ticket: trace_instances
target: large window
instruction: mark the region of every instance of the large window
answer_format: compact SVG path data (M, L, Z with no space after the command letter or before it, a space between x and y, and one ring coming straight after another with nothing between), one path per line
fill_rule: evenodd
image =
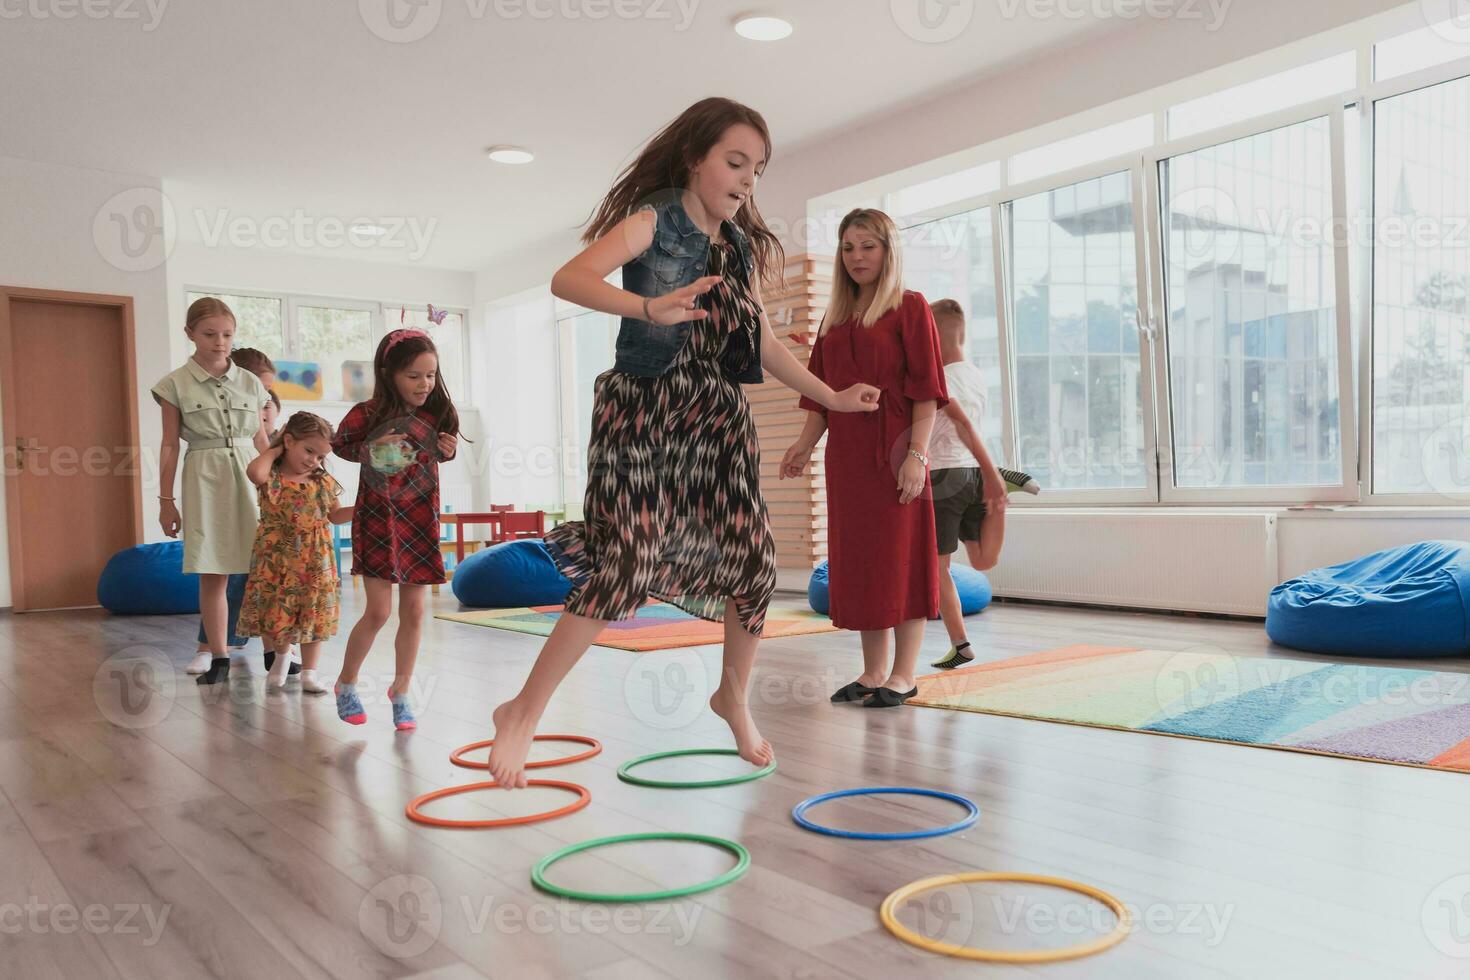
M947 297L958 301L966 314L966 357L980 369L986 383L986 402L984 416L972 420L994 461L1004 459L1002 366L999 337L991 207L984 207L969 212L905 229L903 236L903 258L905 287L921 292L930 303Z
M188 305L205 296L212 296L225 302L235 315L237 328L233 346L258 349L273 359L284 356L284 301L279 297L190 291L185 293Z
M1461 78L1379 100L1374 108L1374 225L1372 373L1372 477L1374 493L1460 495L1470 491L1470 423L1466 400L1470 392L1470 202L1470 78Z
M374 308L366 305L352 306L341 303L303 302L294 302L295 341L291 358L278 360L278 396L290 400L315 398L333 401L360 401L371 397L373 384L373 362L379 334L374 327Z
M263 295L187 290L188 304L205 295L223 299L236 315L237 325L234 346L259 348L277 365L276 394L285 401L357 402L370 398L373 390L373 359L384 330L406 325L428 331L440 353L440 371L458 404L466 404L470 393L465 390L465 311L448 311L437 325L428 319L428 306L381 305L375 302L282 295Z
M1137 323L1138 289L1135 210L1132 175L1125 170L1021 198L1008 205L1010 298L1009 315L1013 343L1016 463L1051 491L1146 489L1149 481L1144 466L1145 438Z
M1159 163L1166 288L1165 300L1174 482L1180 488L1227 488L1342 484L1342 447L1339 413L1338 346L1330 119L1321 117L1180 154Z

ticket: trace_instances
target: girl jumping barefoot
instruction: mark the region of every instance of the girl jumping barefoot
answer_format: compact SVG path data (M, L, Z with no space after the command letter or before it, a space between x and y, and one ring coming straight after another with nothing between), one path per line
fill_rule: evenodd
M494 780L504 788L525 787L524 763L532 735L556 687L609 620L630 618L650 595L665 599L702 618L725 623L724 671L709 706L730 725L740 756L755 766L768 764L775 755L751 719L745 693L775 581L775 551L759 483L759 445L742 383L760 383L763 368L797 391L836 412L874 411L878 390L862 383L838 394L807 371L775 337L760 302L759 283L784 265L784 253L751 199L772 150L765 122L757 112L725 98L709 98L691 106L651 141L604 198L582 239L590 245L556 273L551 290L561 299L622 317L614 367L596 379L584 521L562 524L547 535L546 545L573 585L565 607L519 695L494 710L495 741L489 763ZM623 289L604 282L620 266Z

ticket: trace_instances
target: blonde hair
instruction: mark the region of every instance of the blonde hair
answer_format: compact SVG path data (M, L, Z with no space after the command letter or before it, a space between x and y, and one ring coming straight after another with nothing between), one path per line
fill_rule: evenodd
M330 445L334 437L333 427L323 418L307 411L296 411L270 440L270 448L284 446L285 437L289 434L295 441L316 436L324 437ZM315 476L327 473L324 466L318 466L311 475ZM284 456L276 458L273 468L278 468Z
M191 333L202 320L216 316L226 316L230 318L232 323L236 323L235 315L229 306L223 301L214 297L202 297L193 302L188 308L186 315L186 331Z
M869 327L885 314L901 305L903 298L902 263L897 226L885 212L870 208L856 208L844 215L838 230L838 252L834 259L832 295L818 334L824 334L831 324L841 323L853 318L860 286L850 277L843 262L841 242L849 228L858 228L868 231L880 240L884 247L883 268L878 278L876 295L860 321L862 326Z
M966 325L964 312L958 301L948 298L935 301L930 304L932 314L942 335L946 332L946 323L955 336L949 338L962 347L965 341Z

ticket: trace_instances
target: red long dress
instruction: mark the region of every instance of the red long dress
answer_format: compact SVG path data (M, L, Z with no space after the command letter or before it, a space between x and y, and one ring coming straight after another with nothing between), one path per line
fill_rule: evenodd
M938 335L929 306L920 292L905 290L901 304L865 328L855 320L834 324L816 341L808 368L837 392L861 381L881 388L880 409L871 413L829 413L817 403L803 396L799 407L827 416L826 474L829 524L829 576L830 616L837 627L854 630L883 630L913 619L931 619L938 615L938 569L936 540L928 474L923 494L905 505L900 505L897 473L908 455L914 402L933 400L942 408L948 401Z

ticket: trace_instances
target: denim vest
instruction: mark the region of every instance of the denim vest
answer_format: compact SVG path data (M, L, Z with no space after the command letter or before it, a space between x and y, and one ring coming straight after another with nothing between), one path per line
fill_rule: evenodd
M710 239L694 225L676 192L671 199L643 205L639 210L654 210L657 223L650 248L622 267L622 288L652 299L688 285L705 274L709 261ZM693 320L671 325L660 325L638 318L622 317L615 348L615 371L641 377L656 377L665 373L687 342ZM736 245L747 285L751 284L755 267L748 238L732 221L723 221L721 228L726 239ZM756 327L752 362L738 372L723 364L727 376L740 383L762 383L760 356L761 330Z

